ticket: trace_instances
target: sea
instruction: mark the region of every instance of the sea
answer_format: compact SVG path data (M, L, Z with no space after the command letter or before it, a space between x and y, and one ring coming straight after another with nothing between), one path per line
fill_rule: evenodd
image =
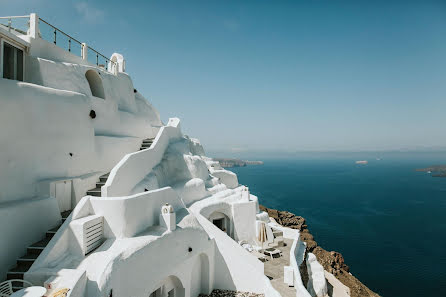
M263 159L265 165L229 168L238 175L239 183L249 186L250 192L258 197L260 203L270 208L289 211L306 219L310 231L319 245L329 251L333 250L342 253L351 273L371 289L382 296L394 297L425 296L446 296L446 178L432 177L428 172L418 172L414 169L440 164L446 164L446 152L436 152L410 153L406 152L369 152L365 153L304 153L286 157L268 157ZM355 164L359 160L367 160L369 164ZM245 155L245 159L260 159Z

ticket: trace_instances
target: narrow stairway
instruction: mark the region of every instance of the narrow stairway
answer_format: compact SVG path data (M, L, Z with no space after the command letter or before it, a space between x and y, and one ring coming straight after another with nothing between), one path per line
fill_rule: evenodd
M101 188L106 182L108 178L109 174L110 173L108 173L101 176L98 183L96 183L96 187L87 191L87 195L99 197L101 197ZM154 138L147 138L149 139L144 139L140 148L140 150L142 150L150 148L150 147L153 142Z
M140 150L142 150L150 148L150 147L154 140L154 138L146 138L148 139L144 139L142 144Z
M100 182L96 183L96 187L87 191L86 194L92 196L101 197L101 188L106 182L108 178L109 174L110 173L108 173L99 177L99 181Z
M17 259L17 265L7 272L7 280L16 279L23 279L25 271L26 273L37 258L61 226L71 213L71 210L69 210L61 213L62 219L61 224L56 227L52 229L47 231L45 238L31 245L27 249L27 254ZM16 291L22 289L23 283L18 282L16 283L13 282L13 290Z

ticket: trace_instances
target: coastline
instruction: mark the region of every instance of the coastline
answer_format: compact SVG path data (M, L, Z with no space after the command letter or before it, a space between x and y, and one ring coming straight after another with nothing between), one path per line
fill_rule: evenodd
M245 167L249 165L263 165L263 161L259 161L245 160L230 158L213 158L214 161L218 161L219 162L221 167L226 168L241 167Z
M325 271L332 274L339 281L350 289L350 297L378 297L381 296L371 290L359 280L350 273L349 267L345 262L343 256L339 252L333 251L328 251L319 246L310 232L304 218L296 215L287 211L282 211L268 208L260 204L260 210L267 212L269 216L275 219L277 223L285 227L300 230L300 239L304 241L307 245L306 252L310 252L315 255L319 263L323 266ZM305 286L308 280L305 261L303 262L300 268L303 282Z

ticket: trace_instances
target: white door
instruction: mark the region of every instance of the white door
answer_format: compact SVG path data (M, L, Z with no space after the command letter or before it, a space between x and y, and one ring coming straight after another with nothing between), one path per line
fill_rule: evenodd
M56 182L55 185L55 196L57 200L60 211L61 212L68 210L71 210L71 180L67 180L69 181L64 181Z

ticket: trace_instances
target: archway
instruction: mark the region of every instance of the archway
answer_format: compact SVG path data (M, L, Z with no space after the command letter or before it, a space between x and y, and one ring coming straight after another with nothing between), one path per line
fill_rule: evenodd
M92 95L99 98L105 99L105 95L101 77L100 78L99 74L94 70L89 69L85 74L87 80L89 84Z
M185 295L185 290L183 285L181 281L178 277L171 275L165 279L157 289L150 293L149 297L184 297Z
M208 218L210 222L211 222L221 230L231 236L231 225L232 227L231 221L227 215L221 212L215 211Z

